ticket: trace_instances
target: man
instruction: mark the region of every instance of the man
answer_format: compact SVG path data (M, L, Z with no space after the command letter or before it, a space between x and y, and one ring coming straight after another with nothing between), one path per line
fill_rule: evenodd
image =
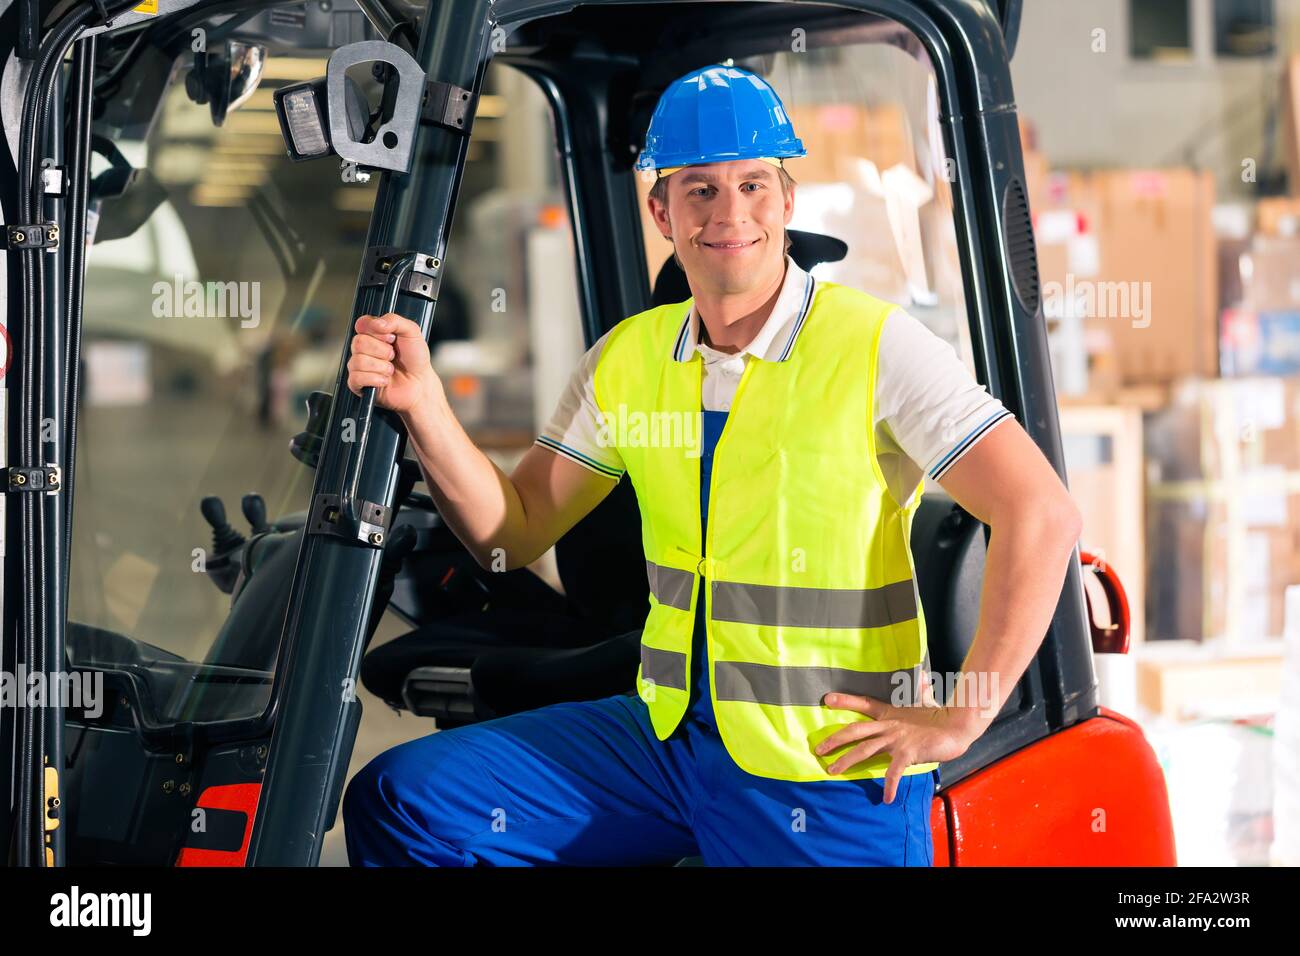
M785 233L796 192L780 161L805 153L773 89L747 70L713 66L671 83L653 115L639 167L657 171L648 207L685 273L693 298L624 319L591 347L544 434L508 478L472 444L449 410L418 326L393 314L357 320L348 387L377 386L379 403L399 412L443 517L483 566L525 565L543 553L628 474L637 491L651 592L635 694L565 703L434 734L390 749L351 781L343 804L348 853L353 865L662 864L699 853L707 864L931 865L930 810L940 762L958 757L995 717L1046 632L1080 528L1079 514L1053 469L1007 410L974 381L951 348L905 312L857 290L813 279L788 257ZM960 675L938 675L965 692L933 695L907 536L927 476L991 529L978 632Z

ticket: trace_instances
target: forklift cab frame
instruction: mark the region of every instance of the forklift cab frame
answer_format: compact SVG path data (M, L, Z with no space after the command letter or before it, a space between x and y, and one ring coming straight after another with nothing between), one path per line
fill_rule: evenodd
M912 38L934 69L944 150L950 161L954 224L977 377L1017 418L1063 479L1065 470L1009 65L1018 30L1020 0L752 0L692 0L625 3L608 0L443 0L422 12L395 1L358 3L383 37L408 49L428 78L478 96L493 58L532 77L551 105L561 174L573 228L584 340L588 346L617 321L650 306L650 290L633 163L657 95L671 79L706 63L788 50L794 28L827 44ZM65 731L135 735L148 773L179 766L193 783L189 802L134 807L133 841L166 865L314 865L335 820L362 708L353 690L375 608L385 549L377 542L314 525L293 556L287 609L266 704L255 716L148 720L133 708L95 729L83 715L50 708L33 744L6 715L0 738L26 798L8 809L9 860L34 865L62 865L76 836L56 808ZM1080 564L1071 563L1050 629L999 720L961 757L944 765L934 820L936 863L1042 862L1172 863L1173 851L1163 779L1136 724L1097 705L1093 635ZM58 303L79 294L76 267L37 271L35 251L11 248L8 254L9 338L20 361L28 340L45 345L19 382L8 376L7 460L26 467L63 460L21 442L33 411L19 400L37 392L71 452L62 489L34 504L29 492L9 512L4 535L27 550L10 547L4 569L5 595L37 595L56 612L34 621L32 601L5 600L5 660L64 660L67 509L74 486L75 404L64 401L79 325ZM409 172L383 172L365 244L351 316L391 309L432 330L442 272L457 269L447 241L472 131L434 122L417 126ZM404 435L397 418L376 411L361 443L341 439L346 418L366 412L346 388L345 348L316 463L310 520L328 524L328 496L344 488L381 523L411 488L403 479ZM68 195L39 209L74 242L84 227L84 147L93 111L93 41L146 19L119 2L111 26L97 22L90 2L47 16L37 41L78 44L68 85L69 144L53 143L67 157ZM183 34L216 13L275 6L249 0L202 5L163 0L151 26L136 31L144 44ZM1067 813L1099 805L1107 794L1134 808L1134 822L1100 846L1083 825L1076 837L1056 832ZM235 834L227 848L195 841L184 825L198 806ZM422 291L375 271L377 261L391 268L402 258L428 280ZM16 163L20 190L6 190L4 223L21 222L24 155ZM1040 799L1053 809L1028 827L1019 810ZM120 672L110 686L127 700L141 688ZM115 863L115 849L104 845L72 854ZM4 104L25 104L21 83ZM18 20L19 2L0 14ZM20 326L15 303L30 306ZM78 13L81 24L59 32Z

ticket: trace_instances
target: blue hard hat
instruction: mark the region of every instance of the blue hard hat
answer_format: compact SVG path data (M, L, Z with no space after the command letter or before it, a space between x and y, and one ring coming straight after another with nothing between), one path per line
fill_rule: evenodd
M799 157L807 154L803 143L795 136L794 129L777 94L764 79L745 69L726 66L711 66L688 73L671 83L661 96L649 124L645 148L640 154L634 168L642 170L746 159Z

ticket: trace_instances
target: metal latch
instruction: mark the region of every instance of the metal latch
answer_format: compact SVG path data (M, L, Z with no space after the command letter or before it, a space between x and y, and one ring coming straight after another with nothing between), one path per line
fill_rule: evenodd
M442 261L439 257L416 253L409 274L402 280L401 291L422 297L431 301L437 301L441 281ZM367 249L364 258L359 285L363 287L385 285L394 263L408 251L399 247L375 246Z
M308 533L331 535L360 542L375 547L383 547L387 534L391 510L375 502L363 500L356 501L359 518L354 527L343 514L338 494L322 493L317 495L313 501L307 527Z
M59 245L59 229L57 224L14 224L6 226L3 235L6 249L57 249Z
M43 492L47 494L55 494L61 489L61 467L55 464L36 467L11 466L7 468L7 489L11 492Z
M472 95L470 91L456 85L434 80L427 80L421 105L420 119L423 123L435 125L468 135L472 124Z

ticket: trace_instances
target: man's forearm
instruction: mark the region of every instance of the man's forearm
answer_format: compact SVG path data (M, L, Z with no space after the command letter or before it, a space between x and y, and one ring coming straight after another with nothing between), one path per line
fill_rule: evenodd
M1068 565L1078 538L1077 513L1066 508L1049 512L1026 507L992 524L985 564L978 629L959 675L937 675L936 697L956 708L969 740L977 739L995 719L1042 642L1058 602Z
M474 444L458 421L444 398L439 396L402 415L408 434L408 444L413 451L443 519L482 566L500 570L522 566L533 559L527 543L527 520L518 492L508 477Z

